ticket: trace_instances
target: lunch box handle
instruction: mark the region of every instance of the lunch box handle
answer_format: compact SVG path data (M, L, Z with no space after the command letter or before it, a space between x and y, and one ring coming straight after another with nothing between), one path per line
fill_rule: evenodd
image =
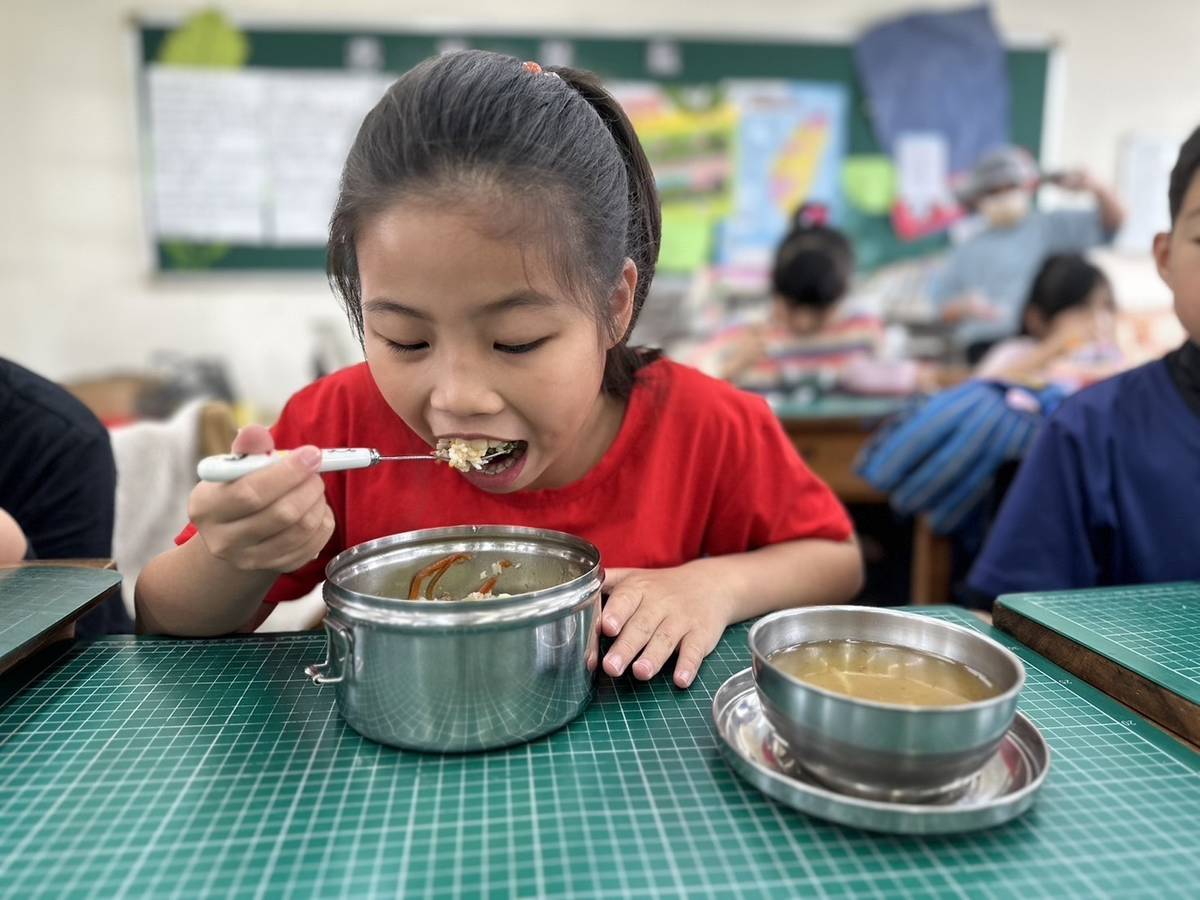
M341 683L345 679L346 669L352 659L353 647L352 633L343 624L327 617L324 621L328 639L326 660L320 663L310 665L305 668L305 672L315 684L321 685Z

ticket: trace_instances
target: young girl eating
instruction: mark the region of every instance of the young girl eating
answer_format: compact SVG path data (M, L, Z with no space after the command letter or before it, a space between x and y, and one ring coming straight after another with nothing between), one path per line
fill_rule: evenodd
M329 276L364 347L366 362L334 374L295 394L272 429L244 428L233 445L240 454L295 447L279 462L227 484L200 483L190 499L191 526L141 574L136 591L141 628L154 632L211 636L252 628L267 605L301 596L321 580L325 564L342 549L388 534L468 522L526 525L572 532L599 546L607 571L602 629L615 639L603 662L607 673L649 679L677 652L673 681L686 688L728 624L782 607L848 601L860 587L861 563L847 515L830 490L808 471L763 401L626 343L648 290L658 253L660 216L652 173L626 116L593 75L564 67L547 70L494 53L470 51L429 59L401 77L367 115L347 159L330 231ZM387 455L421 453L454 438L504 443L510 452L467 474L444 465L398 464L320 475L318 447L374 447Z

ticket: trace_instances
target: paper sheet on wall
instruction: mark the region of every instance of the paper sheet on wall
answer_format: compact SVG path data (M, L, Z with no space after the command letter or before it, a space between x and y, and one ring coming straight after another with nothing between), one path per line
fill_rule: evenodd
M329 220L336 198L339 180L346 156L366 112L377 102L392 79L366 74L290 74L286 78L268 78L262 120L269 186L267 232L270 242L280 245L323 245L327 239Z
M1179 141L1145 134L1132 134L1122 140L1119 147L1117 189L1119 196L1127 205L1127 217L1115 240L1116 247L1121 250L1144 253L1149 252L1155 234L1170 229L1170 217L1167 193L1170 176L1178 151Z
M157 237L202 242L261 242L264 235L263 204L267 173L259 119L264 83L260 75L239 71L207 70L154 66L149 71L148 94L151 127L152 185L155 230Z
M896 144L896 163L899 197L917 218L926 217L935 207L948 205L951 200L948 184L949 174L949 146L945 137L936 133L912 132L899 135Z
M309 73L150 66L148 74L148 90L154 229L157 239L268 245L323 245L344 159L362 118L382 94L392 77L376 73Z

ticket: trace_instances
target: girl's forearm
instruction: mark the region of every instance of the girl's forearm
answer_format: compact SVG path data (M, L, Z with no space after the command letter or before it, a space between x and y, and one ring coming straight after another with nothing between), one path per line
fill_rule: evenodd
M706 576L728 599L728 620L730 624L780 609L809 605L838 604L850 601L863 586L863 566L861 553L856 540L852 538L844 542L810 539L799 540L773 545L749 552L699 559L687 565L707 570Z
M187 542L156 557L142 571L135 586L135 601L139 632L186 636L209 636L233 633L244 629L254 621L265 596L278 576L275 572L238 570L210 554L198 534Z

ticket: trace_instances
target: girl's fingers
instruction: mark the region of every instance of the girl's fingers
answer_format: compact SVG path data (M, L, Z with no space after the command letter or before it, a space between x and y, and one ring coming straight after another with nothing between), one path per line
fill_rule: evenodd
M613 590L603 608L601 614L601 625L603 634L610 637L617 636L630 618L639 608L643 599L643 593L631 585L627 585Z
M240 428L232 443L231 452L237 454L259 454L268 452L274 449L274 443L270 430L261 425L251 425Z
M606 593L610 594L616 590L622 582L637 570L629 568L613 568L605 570L605 576L602 590Z
M307 483L311 485L310 480L321 464L321 453L316 447L304 446L290 453L278 463L246 475L233 482L224 484L202 483L193 491L189 504L189 517L198 524L203 520L228 523L251 518Z
M704 659L715 647L720 637L719 631L715 637L703 635L694 630L684 636L679 646L679 652L674 674L674 683L681 688L687 688L692 684Z
M633 664L632 670L635 677L641 680L648 680L658 673L678 644L681 636L677 627L671 617L666 617L660 623L639 657Z
M622 674L631 660L644 648L659 626L665 616L665 612L660 612L651 607L642 606L624 625L604 660L604 670L614 677Z
M258 543L247 547L244 554L244 563L255 569L280 569L282 563L290 560L293 555L301 553L323 532L329 508L322 493L317 496L295 525Z
M293 489L262 509L246 517L220 525L218 542L223 545L248 548L264 543L277 536L285 538L301 524L314 507L325 503L325 489L323 480L318 476L310 473ZM265 474L264 470L253 475Z

